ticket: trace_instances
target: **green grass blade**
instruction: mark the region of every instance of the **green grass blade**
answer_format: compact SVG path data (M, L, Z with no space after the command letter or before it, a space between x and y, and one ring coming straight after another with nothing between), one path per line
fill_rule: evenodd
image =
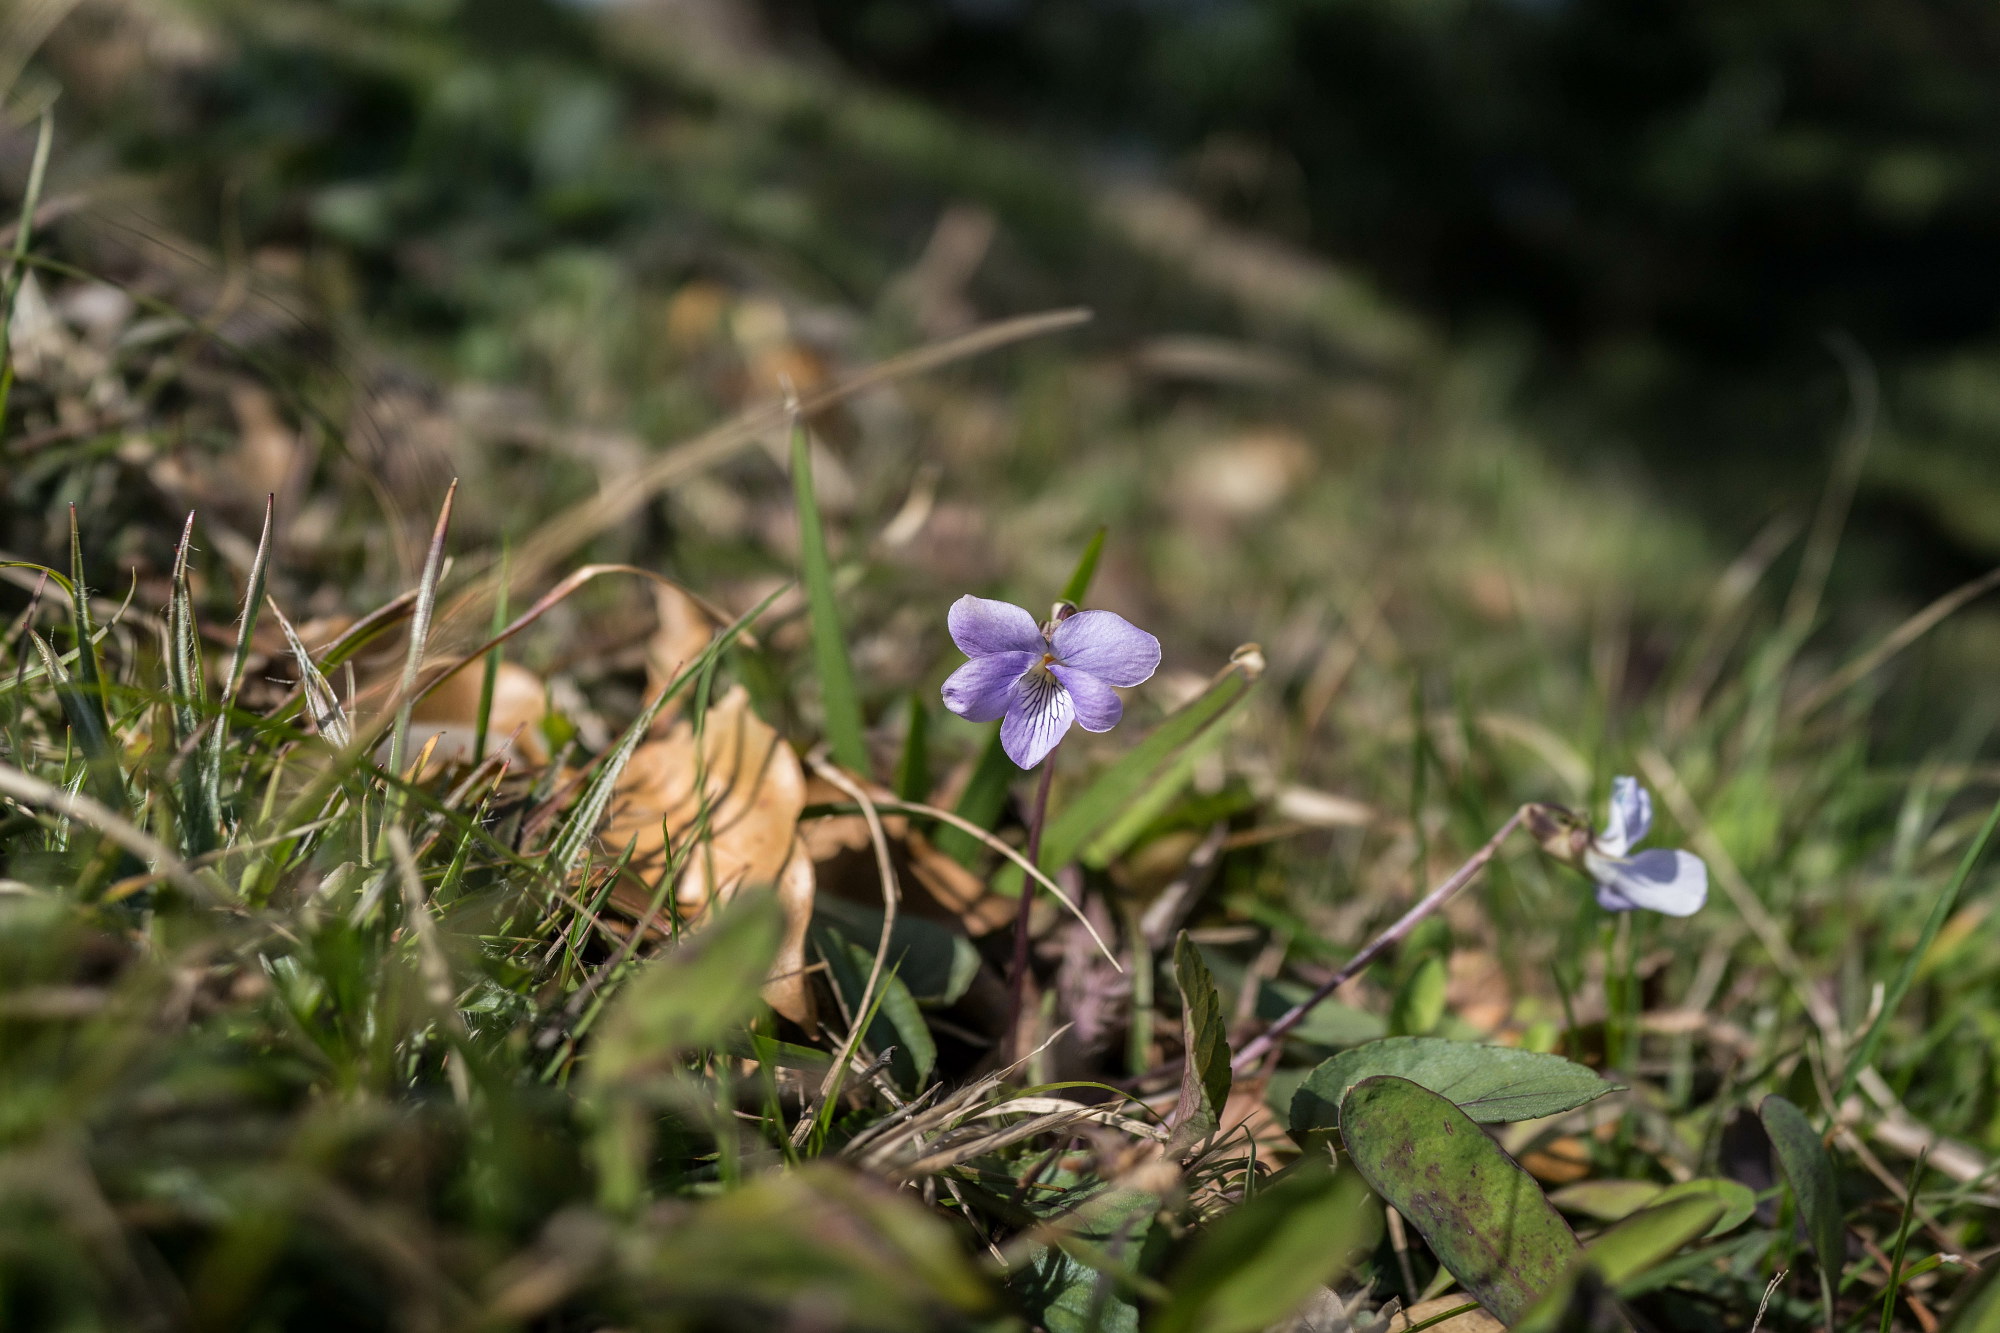
M81 554L80 535L75 504L69 506L71 571L67 589L70 595L72 619L71 627L76 649L75 682L79 690L78 706L93 713L90 734L103 738L107 746L111 732L106 691L96 644L97 632L92 619Z
M274 497L267 495L261 532L244 593L236 638L228 668L221 685L219 714L206 740L199 764L207 805L219 820L224 807L221 794L222 777L229 726L229 712L235 701L250 655L255 627L267 579L273 537Z
M1863 1070L1867 1068L1883 1035L1911 987L1925 957L1951 913L1962 890L2000 823L2000 803L1996 803L1962 858L1950 883L1936 900L1915 944L1905 955L1903 963L1885 993L1880 1010L1847 1062L1832 1106L1837 1107L1846 1099Z
M858 688L842 631L823 525L812 479L809 436L802 417L795 417L792 426L791 459L800 541L801 574L807 598L815 665L819 680L827 739L835 760L850 770L866 775L870 768Z
M165 659L177 751L189 748L195 740L202 724L207 691L187 566L195 515L191 511L185 522L172 570L168 609ZM181 805L179 834L184 855L195 856L215 847L216 819L200 753L190 751L180 768Z
M898 798L908 801L926 801L932 785L928 757L929 713L921 696L913 693L908 703L908 722L903 750L896 769L894 787Z
M1174 713L1127 754L1105 769L1052 820L1043 838L1041 864L1045 870L1074 860L1094 834L1109 826L1142 797L1183 748L1190 745L1229 715L1250 691L1262 669L1261 655L1241 654L1211 684L1203 694Z
M454 477L442 503L419 582L403 670L398 689L400 703L391 735L387 768L392 774L401 775L409 725L415 702L415 687L427 647L430 627L435 612L438 584L442 573L444 549L458 483ZM392 815L395 800L392 795Z
M1020 773L1002 749L997 723L993 728L970 777L955 806L954 813L983 829L991 830L1004 808L1011 786ZM949 827L938 830L937 846L962 864L971 866L983 851L980 841L964 830Z
M1061 593L1061 600L1080 606L1086 596L1100 558L1107 537L1108 527L1098 526L1087 544L1083 553Z

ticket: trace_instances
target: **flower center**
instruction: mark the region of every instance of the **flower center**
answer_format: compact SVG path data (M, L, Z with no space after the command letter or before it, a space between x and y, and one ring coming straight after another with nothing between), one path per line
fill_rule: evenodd
M1054 653L1046 651L1030 669L1031 672L1046 678L1053 676L1049 669L1051 664L1057 663L1058 659Z

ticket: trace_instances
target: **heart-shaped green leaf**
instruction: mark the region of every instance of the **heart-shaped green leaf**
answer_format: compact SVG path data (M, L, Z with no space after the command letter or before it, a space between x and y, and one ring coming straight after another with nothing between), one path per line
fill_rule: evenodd
M1292 1133L1301 1138L1336 1128L1339 1107L1348 1090L1368 1077L1386 1075L1406 1079L1447 1098L1476 1123L1505 1123L1562 1113L1620 1088L1583 1066L1551 1054L1429 1037L1391 1037L1347 1050L1319 1065L1294 1096L1290 1117Z

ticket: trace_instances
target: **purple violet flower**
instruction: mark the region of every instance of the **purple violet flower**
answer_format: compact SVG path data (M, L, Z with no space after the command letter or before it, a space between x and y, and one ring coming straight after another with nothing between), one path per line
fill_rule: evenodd
M971 659L948 678L942 688L943 703L953 712L975 723L1002 719L1001 740L1004 751L1022 769L1032 769L1046 757L1076 721L1091 733L1111 730L1122 717L1122 702L1112 687L1138 686L1154 673L1162 656L1159 640L1113 612L1098 610L1071 612L1042 627L1027 610L1008 603L966 595L952 604L947 621L954 642Z
M1653 849L1630 855L1632 847L1648 835L1653 817L1651 795L1631 776L1614 778L1607 825L1591 839L1582 856L1584 868L1596 882L1596 896L1601 907L1610 911L1650 910L1673 916L1689 916L1705 903L1708 885L1707 868L1700 858L1685 850Z

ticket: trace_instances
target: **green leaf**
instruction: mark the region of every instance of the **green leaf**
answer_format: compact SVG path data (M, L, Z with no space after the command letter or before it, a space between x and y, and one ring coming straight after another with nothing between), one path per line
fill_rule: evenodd
M935 1041L912 992L899 974L892 933L892 948L877 986L874 1013L866 1028L867 1043L877 1053L896 1047L891 1065L900 1084L913 1094L922 1088L936 1062ZM830 979L850 1013L861 1003L879 942L879 917L876 934L865 946L834 930L816 926L813 937L822 957L826 960Z
M783 912L772 893L751 891L738 895L699 930L668 951L642 965L618 993L598 1029L584 1070L588 1085L598 1091L639 1080L651 1072L673 1065L688 1053L717 1046L761 1010L760 990L783 938Z
M1638 1277L1691 1242L1706 1236L1725 1215L1725 1204L1714 1194L1690 1194L1651 1205L1634 1213L1590 1241L1585 1248L1585 1259L1599 1270L1614 1288Z
M1582 1215L1603 1222L1617 1222L1659 1198L1665 1187L1654 1181L1618 1179L1595 1179L1578 1182L1553 1191L1549 1196L1550 1202L1565 1212Z
M1174 1132L1167 1146L1167 1154L1185 1156L1207 1142L1216 1132L1231 1086L1230 1056L1220 998L1207 967L1185 930L1176 939L1174 972L1183 997L1183 1038L1186 1052L1179 1098L1173 1117Z
M1380 1075L1363 1079L1347 1091L1339 1113L1343 1136L1355 1166L1378 1193L1421 1233L1437 1257L1468 1292L1505 1324L1517 1320L1568 1271L1582 1251L1571 1230L1526 1173L1451 1101L1405 1078Z
M1445 1011L1448 975L1445 960L1433 954L1423 960L1399 989L1392 1004L1389 1027L1392 1034L1399 1036L1424 1036L1433 1031L1442 1019Z
M1514 1325L1511 1333L1557 1333L1576 1312L1578 1290L1587 1290L1586 1271L1615 1291L1650 1271L1690 1242L1707 1234L1725 1216L1725 1204L1715 1194L1688 1194L1641 1209L1589 1242L1573 1271L1541 1298L1530 1312Z
M1844 1217L1839 1200L1837 1175L1820 1135L1797 1106L1779 1095L1770 1095L1760 1104L1759 1115L1796 1203L1810 1243L1819 1262L1825 1320L1829 1330L1834 1323L1834 1297L1845 1256Z
M976 948L963 934L906 912L899 914L892 929L888 961L919 1004L943 1006L957 1002L970 986L982 961ZM881 909L839 898L830 893L817 896L814 905L815 924L830 926L854 943L864 945L871 953L879 943L882 921Z
M1059 1228L1055 1243L1029 1247L1025 1263L1011 1272L1007 1283L1026 1314L1049 1333L1136 1333L1139 1327L1138 1300L1143 1291L1154 1286L1141 1277L1153 1252L1164 1247L1163 1229L1157 1225L1160 1199L1149 1191L1113 1188L1100 1191L1080 1208L1051 1221Z
M1340 1107L1350 1088L1370 1077L1388 1075L1406 1079L1447 1099L1476 1123L1507 1123L1563 1113L1620 1088L1583 1066L1553 1054L1429 1037L1391 1037L1344 1051L1319 1065L1295 1094L1290 1119L1292 1132L1300 1137L1337 1128Z
M1263 1188L1251 1200L1226 1213L1195 1240L1185 1259L1175 1264L1169 1297L1150 1326L1149 1333L1254 1333L1280 1322L1319 1290L1338 1281L1376 1241L1380 1218L1359 1178L1315 1166L1298 1170Z
M1737 1181L1715 1178L1698 1178L1668 1186L1649 1181L1608 1179L1584 1181L1561 1188L1550 1195L1550 1201L1566 1212L1579 1213L1604 1222L1617 1222L1641 1210L1688 1197L1708 1198L1716 1201L1722 1211L1707 1234L1712 1238L1737 1228L1755 1212L1756 1193Z
M1649 1202L1648 1207L1658 1207L1684 1197L1714 1198L1721 1210L1717 1219L1706 1234L1708 1238L1721 1236L1741 1225L1754 1214L1756 1207L1756 1193L1739 1181L1717 1178L1697 1178L1671 1185Z
M800 542L801 573L807 599L816 672L819 682L828 743L836 761L853 772L865 775L870 771L859 692L842 629L823 524L812 479L809 436L802 417L794 417L791 441L791 460Z

